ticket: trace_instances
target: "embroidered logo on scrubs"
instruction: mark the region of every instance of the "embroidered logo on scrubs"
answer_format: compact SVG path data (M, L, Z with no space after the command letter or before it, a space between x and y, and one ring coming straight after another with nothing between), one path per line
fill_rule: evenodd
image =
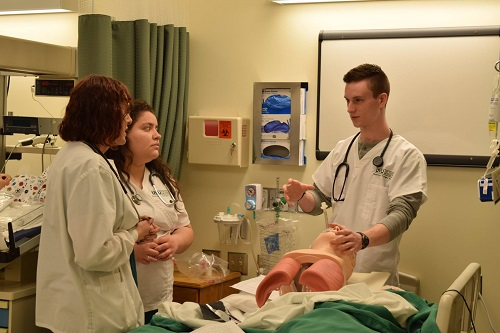
M386 169L378 168L377 168L374 173L374 175L378 175L383 177L387 179L392 179L394 172Z
M158 197L158 195L158 194L160 195L163 197L167 196L168 192L167 190L158 190L158 193L157 195L156 191L151 191L152 196L154 197Z

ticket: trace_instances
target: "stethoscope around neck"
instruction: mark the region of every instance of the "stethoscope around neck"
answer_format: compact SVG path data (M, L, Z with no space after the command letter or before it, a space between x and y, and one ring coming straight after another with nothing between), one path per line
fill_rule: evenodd
M162 202L164 204L168 206L175 204L178 200L176 196L174 196L172 192L167 185L162 179L159 173L155 171L151 171L149 175L149 181L153 188L155 193ZM167 201L161 196L155 184L154 177L159 178L161 182L162 182L170 197L171 198ZM136 192L132 190L132 189L128 182L125 182L126 185L131 193L131 199L134 204L140 205L143 200L142 196Z
M360 135L359 131L350 142L346 152L344 158L343 162L338 165L335 172L333 184L332 189L332 199L336 202L343 201L346 199L342 197L342 193L343 194L349 172L349 165L347 162L348 156L352 146L356 139ZM390 134L388 140L383 149L380 155L376 156L372 161L373 165L377 168L382 167L384 162L383 157L389 145L393 135L392 129L390 129ZM346 168L345 169L344 181L342 186L341 191L338 197L335 197L335 186L337 177L339 173L342 168Z

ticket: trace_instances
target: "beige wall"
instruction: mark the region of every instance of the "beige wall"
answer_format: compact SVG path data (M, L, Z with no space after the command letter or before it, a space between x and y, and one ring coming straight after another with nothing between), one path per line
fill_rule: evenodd
M184 164L180 180L183 188L183 194L196 235L191 251L206 249L220 249L225 259L228 251L256 253L259 246L241 243L235 246L220 246L216 226L212 219L217 212L224 211L229 204L234 212L241 211L252 220L252 215L242 209L244 200L243 185L250 183L260 183L267 187L275 187L277 176L282 185L289 176L308 183L319 162L314 158L315 138L317 75L317 43L319 30L371 29L493 25L500 25L500 2L495 0L445 1L386 1L328 4L293 5L276 5L267 0L187 0L191 47L190 62L189 114L252 117L253 83L269 81L287 82L304 81L309 83L307 107L307 152L308 162L307 167L251 165L247 168L223 167ZM402 257L400 265L401 270L420 277L423 297L434 303L469 262L478 262L482 265L484 285L483 293L495 326L500 328L500 292L495 283L500 280L500 251L495 243L500 231L500 206L481 202L477 198L477 180L485 170L470 168L428 167L429 200L423 207L414 223L403 238L401 247ZM17 17L0 17L0 34L72 46L77 44L77 18L75 14L56 14ZM32 100L29 88L32 78L17 79L28 81L11 86L23 96L9 98L9 105L24 115L47 116L40 105ZM301 215L297 246L306 247L323 228L323 217L312 217ZM30 161L8 163L7 170L12 173L40 173L40 156L32 156ZM55 116L61 115L61 100L45 99L40 100ZM489 331L484 308L479 306L478 331ZM248 278L255 276L256 268L251 258ZM273 213L258 213L256 219L273 218ZM253 239L258 236L253 222ZM388 112L404 112L404 110L391 110L389 105ZM482 111L486 120L487 109Z
M209 249L221 249L225 259L227 251L250 252L250 245L219 246L217 230L212 220L213 216L233 202L244 205L243 186L249 183L260 183L268 187L274 187L278 176L282 185L289 176L308 183L319 162L314 159L315 139L318 35L321 30L372 29L500 25L500 1L389 1L296 5L277 5L267 0L188 0L191 47L189 105L189 114L252 117L253 82L272 82L307 81L309 85L307 104L307 152L308 162L306 167L253 165L246 168L203 166L185 164L181 177L186 202L196 235L192 250ZM421 209L416 220L404 237L401 246L400 270L419 276L421 280L422 295L434 303L470 261L482 264L484 286L482 291L495 325L500 327L500 291L495 284L500 278L500 251L496 245L497 236L500 232L500 206L481 202L477 198L477 181L485 170L472 168L428 167L429 200ZM323 217L300 216L300 246L306 246L323 228ZM478 331L489 331L484 309L480 305ZM257 219L264 217L272 218L273 213L257 214ZM251 264L249 277L255 276L255 265ZM404 110L392 110L389 104L387 112L404 112ZM487 111L486 105L483 111L486 123Z

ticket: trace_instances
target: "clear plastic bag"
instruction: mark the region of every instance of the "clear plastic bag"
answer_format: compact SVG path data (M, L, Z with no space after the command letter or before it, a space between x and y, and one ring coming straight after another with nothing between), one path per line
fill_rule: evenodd
M226 277L230 272L228 268L228 262L221 259L213 254L209 255L202 252L197 252L186 259L176 257L175 261L178 269L184 275L195 278L205 280L217 280Z
M2 192L0 194L0 211L4 210L5 208L11 204L14 200L14 195Z

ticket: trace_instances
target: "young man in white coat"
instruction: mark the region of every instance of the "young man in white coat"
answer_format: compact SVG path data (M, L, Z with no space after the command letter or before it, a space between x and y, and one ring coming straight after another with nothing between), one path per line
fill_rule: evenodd
M283 187L285 199L289 201L296 201L304 212L314 215L322 214L321 203L325 202L328 206L333 208L333 215L330 223L340 228L338 235L332 242L336 249L345 253L356 253L356 261L355 272L368 272L377 271L390 273L387 284L399 286L397 265L400 257L398 248L403 232L407 230L420 207L427 199L427 186L426 163L423 155L416 147L390 128L386 119L386 108L390 91L390 84L386 75L378 65L362 64L352 69L344 76L345 88L344 97L347 104L347 112L354 126L359 129L358 133L339 142L313 174L314 185L310 185L291 179Z

